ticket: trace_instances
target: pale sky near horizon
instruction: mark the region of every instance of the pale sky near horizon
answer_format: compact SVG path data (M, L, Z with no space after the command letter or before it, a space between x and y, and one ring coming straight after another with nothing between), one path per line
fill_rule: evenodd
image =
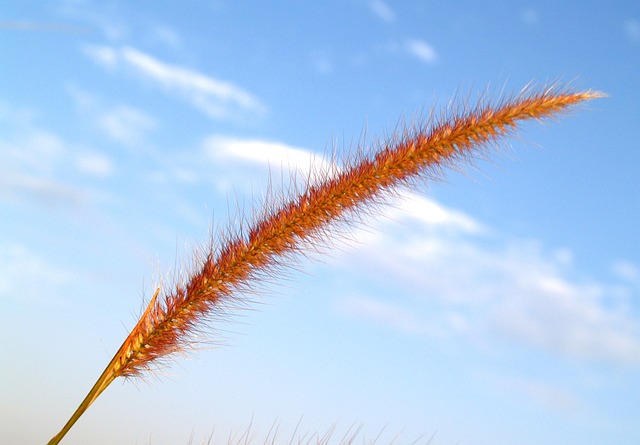
M505 141L488 160L401 195L324 251L301 259L289 273L259 287L248 309L213 327L215 347L175 361L175 365L138 382L115 381L69 432L62 444L200 444L214 431L214 443L225 444L251 426L254 444L262 442L274 424L281 440L334 430L334 444L351 428L362 428L357 439L403 443L462 444L636 444L640 435L640 153L637 135L640 120L640 4L636 2L521 1L457 2L454 6L425 1L335 0L321 2L139 1L60 0L42 3L6 1L0 9L0 214L0 301L4 316L0 336L0 442L10 444L45 444L65 423L120 345L158 280L169 281L188 266L193 248L207 243L211 227L226 227L251 214L272 181L286 186L292 174L302 175L331 149L345 155L359 144L374 145L401 125L445 108L453 96L470 103L483 94L495 98L520 91L527 83L570 82L574 88L601 90L609 95L554 121L527 123L517 137Z

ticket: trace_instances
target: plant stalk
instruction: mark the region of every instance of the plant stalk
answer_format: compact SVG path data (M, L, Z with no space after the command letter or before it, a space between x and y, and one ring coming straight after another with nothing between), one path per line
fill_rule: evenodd
M105 389L119 376L119 372L122 367L122 360L123 352L128 346L126 339L107 366L85 398L64 426L46 445L57 445L82 415ZM160 291L160 287L158 287L155 292L144 313L141 317L136 326L144 322L147 314L155 304L158 295Z

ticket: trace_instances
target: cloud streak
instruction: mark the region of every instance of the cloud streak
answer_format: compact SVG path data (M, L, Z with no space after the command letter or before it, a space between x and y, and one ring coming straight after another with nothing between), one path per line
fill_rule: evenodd
M266 108L257 97L230 82L219 80L197 71L164 62L148 54L127 46L119 48L107 46L93 45L88 45L83 48L86 55L100 65L111 70L121 70L131 71L143 79L152 83L170 93L176 95L186 101L212 119L224 119L243 113L260 114L265 112Z
M618 281L614 286L587 277L575 270L572 252L563 248L549 248L535 240L515 238L489 227L463 212L448 208L431 199L404 192L385 212L377 231L360 230L352 234L358 249L347 257L335 256L345 274L356 277L384 277L384 282L397 282L432 307L437 307L436 315L426 315L397 301L385 301L367 296L346 296L339 308L344 313L395 329L405 334L447 337L463 336L473 342L509 341L568 358L640 365L640 321L627 310L636 287L640 268L628 262L616 262L611 269ZM212 135L204 143L205 155L217 164L221 162L287 168L308 173L316 161L311 151L277 142Z
M118 106L111 110L103 113L98 120L98 124L111 138L127 146L134 146L144 141L146 133L156 128L157 124L155 120L145 113L129 106Z
M18 244L5 244L0 246L0 298L20 302L29 301L41 303L43 299L55 293L51 289L59 289L72 282L74 278L73 274L54 265L26 247ZM34 280L34 271L37 271L38 280ZM43 289L48 290L43 293Z
M111 159L100 153L86 153L78 155L75 161L76 168L80 171L91 176L102 178L106 178L112 175L114 170L114 165Z
M71 85L66 89L74 102L82 119L88 119L92 125L99 129L111 139L129 148L140 150L149 146L148 137L158 126L158 122L154 117L139 109L125 104L121 104L113 106L104 104L99 96L75 85Z
M422 40L418 39L409 39L406 43L406 48L409 53L421 61L428 64L432 64L436 63L438 59L438 55L436 51L433 46L426 42Z
M396 20L396 16L394 12L389 5L382 0L374 0L370 2L370 7L374 14L384 21L388 23L392 23Z
M464 333L472 342L483 337L492 343L497 338L545 350L552 354L575 359L601 361L640 366L640 320L628 310L635 286L636 266L626 263L615 269L627 279L613 285L601 283L593 279L577 278L570 252L565 249L547 249L537 241L513 238L486 227L464 213L448 209L427 198L413 197L406 206L392 208L377 232L363 231L355 235L360 245L355 257L337 259L353 276L385 276L384 280L400 283L432 308L437 307L437 315L412 312L412 322L404 325L398 323L397 313L407 311L399 301L387 302L390 320L363 309L359 313L364 318L395 326L403 332L416 332L415 326L438 326L432 332L448 331L449 336Z
M210 160L217 161L238 162L266 166L272 168L282 168L302 174L306 177L316 171L330 171L337 168L313 152L303 148L293 146L280 142L261 139L250 139L216 135L206 138L203 144L206 155Z
M624 28L626 35L630 42L635 43L640 43L640 21L634 18L631 18L626 21Z
M390 327L392 329L411 335L423 334L430 331L426 324L413 315L411 312L397 305L387 302L381 301L377 299L360 297L353 297L341 302L339 310L356 318L364 319L372 322Z
M23 110L0 106L0 124L6 124L6 130L0 137L0 152L4 158L0 169L0 197L21 203L28 202L47 208L66 208L76 211L84 206L90 199L91 193L68 180L77 171L94 178L103 179L112 173L114 166L110 158L103 154L85 149L79 149L54 133L40 128L32 122L32 116Z
M82 207L88 200L87 193L71 185L66 184L59 181L38 176L7 171L0 170L0 196L20 202L26 201L31 202L46 208L57 208L62 207L71 209L76 211Z

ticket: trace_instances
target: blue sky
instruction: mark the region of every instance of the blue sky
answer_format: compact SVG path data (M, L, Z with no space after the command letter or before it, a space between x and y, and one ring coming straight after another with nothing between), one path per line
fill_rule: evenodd
M0 15L0 295L4 315L0 336L0 433L5 443L44 443L63 425L117 349L158 280L170 281L189 265L192 247L207 243L211 227L225 227L253 214L252 206L264 196L270 175L277 186L333 148L344 154L359 143L373 143L392 134L398 123L446 106L452 96L472 100L487 90L493 96L517 91L530 82L564 82L610 94L558 122L528 124L489 160L409 192L323 252L302 259L288 275L264 284L248 310L214 327L215 349L201 351L140 382L114 381L66 437L64 444L174 444L199 443L213 431L218 444L252 426L258 444L275 422L287 439L300 421L299 434L323 433L335 426L337 439L353 425L363 427L359 437L404 443L435 434L432 444L636 444L640 433L640 284L639 199L640 7L637 2L463 1L444 6L436 2L364 0L309 2L157 1L123 2L68 1L4 3Z

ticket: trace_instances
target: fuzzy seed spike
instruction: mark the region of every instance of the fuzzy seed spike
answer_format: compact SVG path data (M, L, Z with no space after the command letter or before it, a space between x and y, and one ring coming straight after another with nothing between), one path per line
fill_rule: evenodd
M289 260L304 248L314 248L329 240L336 233L330 230L335 223L356 220L372 206L379 204L400 187L415 185L419 179L432 179L440 177L444 168L458 168L481 155L483 148L514 132L519 122L532 119L541 120L561 113L582 102L605 96L594 91L576 92L554 86L538 89L527 86L520 94L492 105L484 98L473 108L466 102L440 120L430 120L428 125L406 129L395 135L375 153L367 154L358 149L358 155L346 160L341 168L330 167L310 173L307 187L289 200L269 202L251 225L243 223L233 231L226 232L224 246L216 248L213 241L184 281L171 290L156 291L148 306L89 394L60 433L50 441L49 445L57 444L98 395L117 377L138 377L175 353L188 350L196 334L206 327L208 322L224 313L234 305L246 303L238 297L238 291L251 289L254 282L291 265Z

